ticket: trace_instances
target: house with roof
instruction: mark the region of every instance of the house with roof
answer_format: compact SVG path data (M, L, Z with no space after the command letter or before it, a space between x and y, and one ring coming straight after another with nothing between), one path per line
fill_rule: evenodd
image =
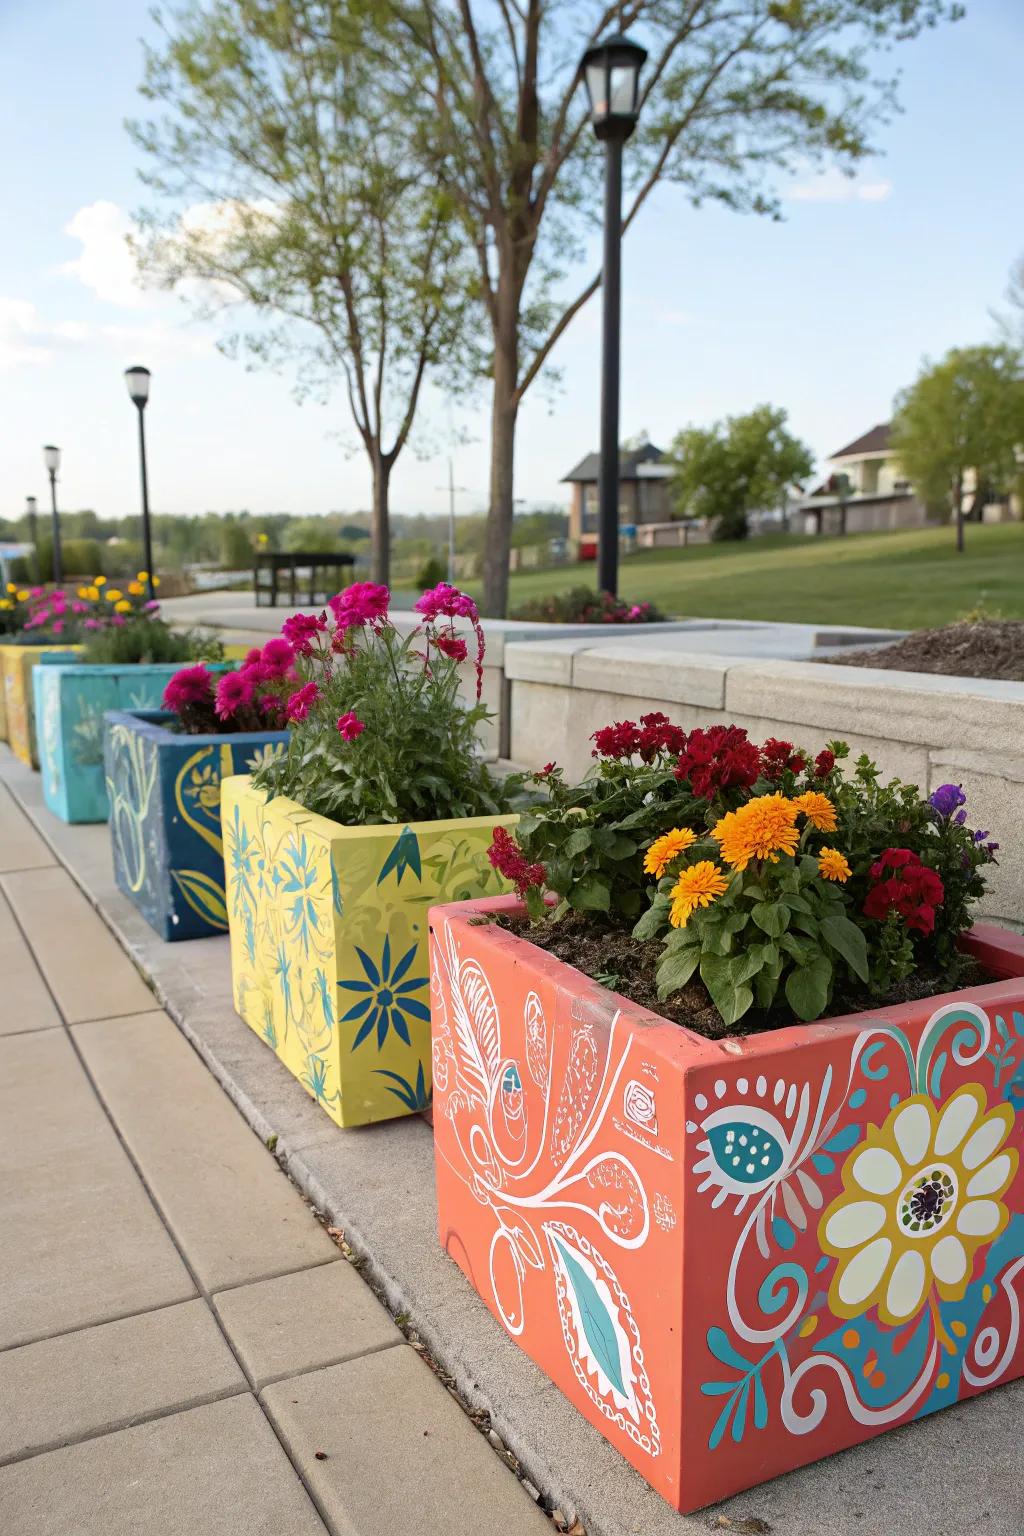
M830 474L797 504L798 522L802 518L803 532L812 534L877 531L925 526L928 519L927 510L903 472L890 445L891 422L876 425L831 455L825 463Z
M619 450L619 521L621 531L672 525L673 517L670 495L671 466L664 452L647 441L636 448ZM562 480L573 487L569 516L569 541L583 559L593 555L597 545L599 453L588 453Z

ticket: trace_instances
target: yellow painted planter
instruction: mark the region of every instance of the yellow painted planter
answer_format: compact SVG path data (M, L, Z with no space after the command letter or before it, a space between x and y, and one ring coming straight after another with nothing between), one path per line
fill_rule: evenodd
M283 796L268 802L245 775L223 779L221 810L235 1008L339 1126L354 1127L416 1112L428 1106L431 1082L430 1002L427 913L430 905L504 892L508 887L486 860L495 825L515 825L515 815L393 825L350 827L313 814Z
M5 734L14 754L29 766L37 767L39 763L35 736L32 673L34 667L45 654L74 652L80 650L79 646L62 646L53 644L34 646L0 644L0 669L5 710Z

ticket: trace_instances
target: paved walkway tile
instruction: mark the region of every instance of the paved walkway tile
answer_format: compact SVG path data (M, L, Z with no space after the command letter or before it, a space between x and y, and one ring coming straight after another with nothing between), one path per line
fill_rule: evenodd
M247 1390L245 1378L202 1298L0 1353L0 1402L17 1409L0 1415L0 1462L73 1442L166 1413Z
M551 1536L549 1522L430 1370L411 1348L405 1345L273 1385L260 1394L288 1450L338 1536L388 1536L415 1531L416 1536L447 1536L470 1531L479 1536Z
M0 891L0 1036L27 1031L49 1028L60 1024L61 1020L4 895ZM3 828L0 824L0 846L2 846Z
M334 1263L223 1292L213 1298L217 1312L251 1379L258 1389L271 1382L402 1343L404 1338L388 1313L350 1263L340 1259Z
M0 1528L9 1536L324 1536L324 1526L253 1397L247 1395L203 1406L0 1468Z
M0 783L0 872L31 869L55 865L56 861L54 854L30 822L6 787Z
M0 1039L0 1349L192 1297L193 1283L104 1114L63 1030L51 1030Z
M166 1015L154 1013L143 1018L119 1018L78 1026L73 1032L94 1080L172 1231L204 1286L211 1291L330 1261L338 1256L336 1246L315 1221L268 1151L260 1145L193 1049Z
M67 1023L141 1011L154 1008L154 996L99 916L63 868L52 867L4 875L0 880Z

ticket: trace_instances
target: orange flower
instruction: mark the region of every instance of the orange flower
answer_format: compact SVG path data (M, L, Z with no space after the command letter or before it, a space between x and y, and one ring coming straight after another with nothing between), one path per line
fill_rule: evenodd
M673 829L656 839L649 847L645 856L643 867L645 872L660 879L673 859L688 848L697 840L694 832L687 828Z
M792 803L797 807L798 811L804 814L813 827L820 831L835 831L837 824L835 808L827 796L817 791L810 790L795 798Z
M705 908L728 889L729 881L720 868L710 860L704 860L682 871L672 889L669 921L672 926L678 928L685 927L692 913L699 908Z
M715 826L711 835L720 843L723 860L738 870L745 870L752 858L777 863L780 852L792 856L796 851L799 835L794 822L798 813L797 804L778 793L756 797L734 812L727 813Z
M824 847L820 850L818 861L818 868L820 876L827 880L845 883L851 875L851 869L844 855L836 849Z

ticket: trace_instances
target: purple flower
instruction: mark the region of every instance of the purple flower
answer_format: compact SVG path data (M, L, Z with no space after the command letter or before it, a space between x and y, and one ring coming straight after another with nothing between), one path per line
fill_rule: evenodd
M984 842L990 836L988 830L980 830L980 829L973 832L973 838L976 844Z
M946 784L937 788L929 797L929 803L941 818L945 819L950 817L960 807L966 804L966 798L960 785Z

